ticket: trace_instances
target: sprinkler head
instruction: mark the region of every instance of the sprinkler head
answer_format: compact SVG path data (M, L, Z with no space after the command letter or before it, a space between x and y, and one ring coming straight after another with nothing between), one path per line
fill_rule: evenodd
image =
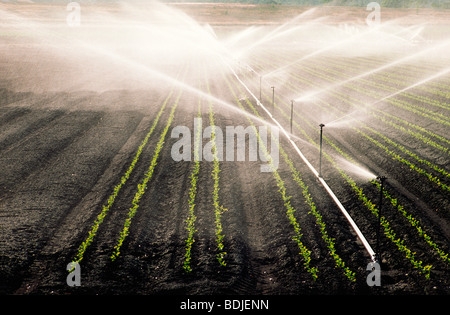
M382 181L380 182L384 182L385 179L386 181L387 177L385 176L377 176L376 179Z
M322 122L320 125L319 125L321 129L325 126Z

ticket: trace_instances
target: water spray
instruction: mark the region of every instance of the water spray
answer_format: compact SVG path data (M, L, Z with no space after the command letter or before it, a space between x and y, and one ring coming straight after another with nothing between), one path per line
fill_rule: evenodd
M359 112L364 112L367 110L384 101L394 97L409 90L427 83L431 81L446 75L450 72L450 67L448 67L434 74L407 87L397 91L379 99L376 101L368 104L362 105L362 107L342 116L331 121L326 124L329 126L336 126L338 121L343 123L341 125L349 121L360 120L354 117L347 119L347 118L354 115ZM341 121L346 119L344 122Z
M354 81L364 78L368 76L407 62L436 51L447 49L450 45L450 40L448 40L421 50L412 54L405 56L381 66L358 75L352 77L345 80L333 83L322 89L316 91L304 96L297 98L296 101L302 101L317 95L330 91L334 90L339 87L343 86ZM431 77L433 79L448 73L448 69L446 69ZM395 95L425 82L421 82L416 84L401 91L394 93ZM390 95L382 99L384 99L394 96ZM423 80L424 81L428 81L431 79Z

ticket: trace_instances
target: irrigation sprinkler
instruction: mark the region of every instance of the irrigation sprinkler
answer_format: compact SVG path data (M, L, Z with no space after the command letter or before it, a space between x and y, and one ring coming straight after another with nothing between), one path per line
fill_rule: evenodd
M324 124L320 124L320 148L319 165L319 177L322 177L322 137Z
M290 133L292 134L293 118L293 112L294 104L294 100L291 100L291 110L290 125Z
M275 87L273 86L271 87L273 91L272 100L272 113L274 113L274 92L275 94L274 90L275 92Z
M384 182L387 178L384 176L378 176L377 179L380 180L380 192L378 217L377 239L376 252L376 259L379 264L381 264L381 237L381 220L382 200L383 196Z

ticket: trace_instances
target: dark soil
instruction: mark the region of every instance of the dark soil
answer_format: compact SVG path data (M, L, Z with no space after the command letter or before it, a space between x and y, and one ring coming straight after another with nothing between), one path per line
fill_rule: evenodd
M85 239L98 213L134 156L165 96L143 91L92 93L19 94L3 90L8 99L17 101L2 104L2 150L1 203L2 222L1 263L2 292L10 294L97 294L297 294L444 293L448 288L445 265L433 258L431 262L436 266L429 281L412 268L406 259L386 240L381 289L366 286L368 256L338 209L309 170L295 155L288 142L282 144L297 167L326 223L329 233L335 240L338 253L358 277L355 284L346 279L331 257L298 186L292 179L288 167L281 159L278 171L285 182L302 231L304 245L312 251L312 262L319 270L319 277L316 281L305 271L299 249L292 239L294 235L273 175L259 171L260 162L220 162L220 202L227 210L222 214L227 266L220 266L217 261L212 200L212 162L201 161L196 204L196 232L192 256L193 271L189 274L182 269L185 249L187 205L192 162L174 162L170 154L171 145L177 140L167 137L156 168L117 261L111 262L109 258L127 214L137 187L150 163L155 145L166 122L175 97L169 101L156 130L144 150L130 178L124 186L81 263L82 285L74 288L66 285L66 267L76 254L78 247ZM341 198L370 242L374 242L376 218L361 214L362 204L338 177L327 174L326 179ZM184 93L172 124L193 127L192 115L198 102L197 97ZM440 239L448 237L446 225L438 215L427 215L430 207L422 195L422 201L412 203L425 209L421 216L434 237ZM214 106L216 124L224 129L228 125L249 125L245 118L230 113ZM398 183L389 183L407 203L421 189L417 185L406 189ZM227 93L221 81L211 79L213 94L226 99ZM404 229L397 232L414 244L417 240L400 218L393 217ZM125 98L134 99L129 110L108 109L108 104L123 102ZM205 101L202 107L204 128L208 125L208 108ZM365 165L378 165L377 156L363 158ZM366 183L370 197L376 200L377 192ZM351 145L348 134L341 146ZM429 255L429 249L419 248ZM325 162L324 168L331 169Z
M93 69L92 90L78 90L57 70L66 62L62 56L54 60L49 72L30 72L43 60L28 57L22 47L28 38L23 37L19 46L10 45L11 54L4 53L0 66L0 293L24 295L118 294L161 295L275 295L346 294L350 295L431 294L448 295L450 291L448 263L440 258L400 213L384 199L383 212L396 234L424 265L433 265L428 280L388 238L382 235L381 287L369 287L366 282L370 258L347 221L326 191L281 133L281 145L297 169L326 225L327 234L334 240L336 252L357 278L351 282L336 264L298 184L293 179L289 166L280 155L278 173L284 182L302 234L302 242L311 253L311 265L319 270L315 281L306 269L274 174L260 172L260 161L220 162L219 203L225 210L221 217L226 266L219 265L215 231L213 162L200 161L195 204L195 241L192 248L192 272L187 273L183 268L187 234L186 225L193 161L175 162L171 155L172 145L179 139L171 138L172 127L187 126L192 130L200 101L204 129L209 125L209 102L199 96L159 82L151 82L155 89L129 88L116 88L122 84L117 73L103 81L98 78L98 73L107 75L110 68ZM335 129L325 134L336 146L374 174L387 175L386 189L421 225L443 252L449 253L449 195L423 176L394 160L378 147L350 129ZM185 82L237 107L234 91L248 113L252 111L246 100L250 101L264 119L271 121L231 74L218 67L204 77L198 70L187 72ZM374 248L376 241L377 220L330 162L323 159L324 178ZM140 145L149 132L155 118L170 94L166 106L133 171L120 191L81 261L81 287L67 286L67 268L88 236L97 217L132 162ZM117 260L110 259L138 188L151 163L155 149L179 94L180 99L153 174L143 195ZM297 144L315 168L319 164L317 147L306 143L306 135L318 142L318 127L324 109L304 104L296 120L304 130ZM370 126L448 171L448 158L432 148L389 127L367 122ZM248 126L249 122L241 112L213 103L215 124L224 131L227 126ZM422 117L399 110L397 114L448 139L449 127L422 121ZM373 203L378 205L379 191L371 182L356 176L355 181ZM327 85L327 80L307 73L305 66L304 80ZM347 111L347 105L326 94L324 101ZM253 90L257 92L259 82L240 73ZM274 116L284 126L289 126L289 120L277 111ZM350 96L359 96L357 92L340 87L338 91ZM226 6L215 9L221 24ZM288 93L282 88L287 79L277 86L277 94ZM291 78L301 91L309 86ZM40 80L46 82L39 89L31 84ZM331 153L333 149L325 142L324 152ZM270 7L255 16L259 21ZM262 102L270 104L272 98L266 95ZM253 60L257 63L265 58L263 54ZM57 91L50 91L45 87L54 85ZM13 43L16 39L8 38L4 44ZM202 62L189 69L201 69ZM236 7L245 13L248 7ZM350 62L336 57L336 62ZM265 94L273 92L266 85ZM45 48L40 57L47 58ZM243 24L257 23L251 19ZM255 126L263 124L254 119ZM204 146L210 139L203 139Z

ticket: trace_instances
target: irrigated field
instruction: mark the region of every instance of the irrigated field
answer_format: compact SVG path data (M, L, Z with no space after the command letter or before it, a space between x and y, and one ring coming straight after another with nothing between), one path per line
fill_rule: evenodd
M365 26L342 27L340 18L329 23L305 15L287 23L263 14L268 25L252 29L250 17L245 25L220 23L205 28L170 6L156 5L150 8L151 18L130 6L107 8L107 13L97 16L95 5L87 11L89 27L59 31L62 13L42 14L31 5L2 5L0 13L3 18L0 60L0 292L10 294L388 294L449 294L450 146L450 92L449 25L441 23L425 29L403 26L366 31ZM260 159L252 162L248 151L244 161L228 161L219 149L228 126L242 126L253 131L275 119L289 133L292 113L292 139L314 168L319 169L319 124L323 123L322 176L374 250L377 243L377 228L381 231L381 286L367 286L369 255L342 212L283 132L279 132L279 145L256 132ZM173 128L185 125L191 133L190 161L176 161L172 150L180 139ZM81 271L81 286L67 286L67 265L77 261ZM375 176L387 176L381 195L382 211L380 216L380 182ZM289 16L296 17L308 8L290 8ZM213 7L198 5L204 22L206 7L214 18ZM106 36L106 22L121 40ZM271 155L274 146L278 146L278 166ZM261 164L272 167L273 172L261 172ZM27 33L31 24L36 34ZM183 9L192 14L192 6ZM151 42L141 45L144 37ZM193 122L201 117L202 125Z

